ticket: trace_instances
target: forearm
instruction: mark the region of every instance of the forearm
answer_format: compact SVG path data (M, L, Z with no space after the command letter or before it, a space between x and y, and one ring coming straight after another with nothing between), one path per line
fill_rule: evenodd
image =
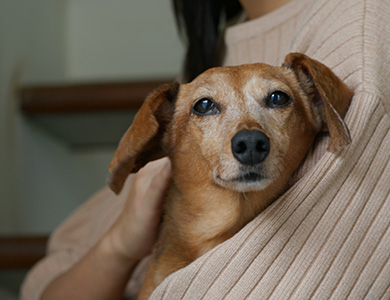
M52 281L43 293L41 300L81 299L85 300L122 299L124 290L137 263L150 253L156 239L161 216L163 196L170 179L171 169L169 159L161 159L146 166L135 176L128 194L128 198L118 218L99 242L77 263L66 272Z
M113 251L110 241L107 237L103 237L103 239L94 247L77 263L65 273L58 277L47 287L40 300L55 299L59 300L64 299L81 299L85 300L90 299L99 300L108 299L112 300L117 299L122 299L125 288L137 261L124 257Z

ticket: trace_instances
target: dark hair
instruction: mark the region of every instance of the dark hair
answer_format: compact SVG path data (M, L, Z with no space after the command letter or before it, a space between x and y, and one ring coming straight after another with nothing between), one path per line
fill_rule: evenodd
M186 81L190 81L202 72L208 68L220 65L222 57L221 52L221 48L223 44L219 43L223 26L230 20L241 12L242 8L238 0L173 0L174 10L177 24L180 33L185 39L187 49L185 57L183 77Z

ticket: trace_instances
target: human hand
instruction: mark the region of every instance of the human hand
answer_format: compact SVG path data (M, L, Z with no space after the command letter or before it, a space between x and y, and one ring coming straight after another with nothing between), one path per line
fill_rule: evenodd
M106 237L113 251L124 258L136 261L149 254L157 238L157 234L162 212L162 201L171 176L171 165L168 158L164 158L159 160L149 163L136 174L135 173L128 197L120 215L107 234Z

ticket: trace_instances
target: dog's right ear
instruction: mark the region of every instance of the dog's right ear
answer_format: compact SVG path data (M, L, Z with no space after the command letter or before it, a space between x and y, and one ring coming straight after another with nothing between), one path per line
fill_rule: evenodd
M128 175L137 171L150 161L166 156L167 154L162 146L162 140L168 126L173 116L176 97L180 86L177 82L163 85L148 97L138 112L133 123L124 135L121 140L109 168L111 175L109 182L109 186L117 195L121 190Z

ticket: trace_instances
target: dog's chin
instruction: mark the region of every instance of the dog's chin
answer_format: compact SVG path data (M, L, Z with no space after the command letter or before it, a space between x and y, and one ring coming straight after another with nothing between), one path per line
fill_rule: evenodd
M266 188L272 181L272 179L268 178L262 174L254 172L250 172L241 174L228 178L223 178L222 176L215 174L214 177L214 181L220 186L231 190L237 192L243 192L260 191Z

